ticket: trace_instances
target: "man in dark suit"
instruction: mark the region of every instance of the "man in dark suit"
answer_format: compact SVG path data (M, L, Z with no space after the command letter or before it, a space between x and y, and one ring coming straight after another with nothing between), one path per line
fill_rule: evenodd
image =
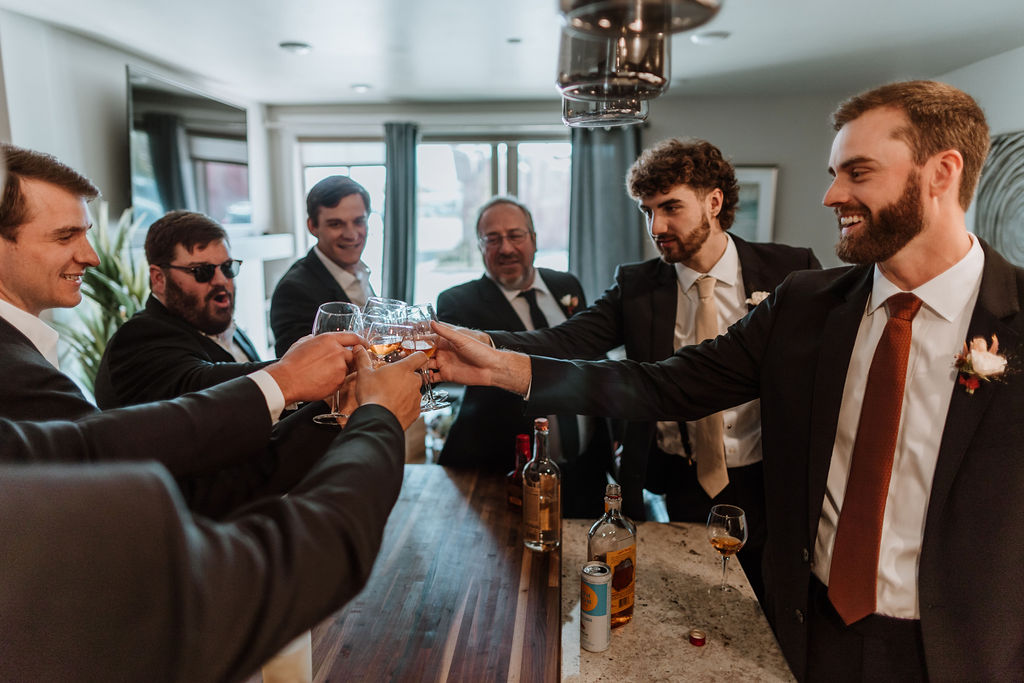
M324 303L334 301L350 302L362 306L374 293L368 279L370 270L360 259L365 246L370 203L369 193L359 184L345 176L331 176L315 184L307 196L307 229L318 241L305 256L294 263L277 284L271 300L270 321L275 340L275 350L279 357L298 339L310 333L318 307Z
M696 280L709 276L716 278L714 294L721 331L749 312L756 299L773 290L793 270L821 267L811 250L775 244L750 243L726 232L732 225L738 201L738 187L733 167L716 147L707 141L668 139L643 152L628 173L627 188L645 216L650 235L662 257L617 268L614 284L592 305L558 326L531 332L490 332L491 341L498 347L558 358L595 358L622 345L631 360L650 362L665 359L678 347L699 342L695 322L700 306ZM739 556L758 597L763 598L760 563L765 534L759 404L754 401L725 411L720 418L726 427L712 445L698 438L699 423L632 421L625 426L618 478L623 487L624 513L636 519L645 519L643 488L666 494L667 511L672 521L705 522L712 504L731 503L746 510L750 538ZM716 483L701 479L693 462L716 457L725 459L727 478Z
M261 390L247 377L181 399L104 412L77 422L14 422L0 418L0 450L8 462L0 465L0 628L0 679L7 681L239 681L250 675L287 642L338 609L365 585L381 543L384 527L403 481L404 429L418 416L421 380L413 369L423 362L371 370L365 351L357 351L359 407L324 455L285 496L258 498L220 523L189 512L162 462L243 457L269 438L272 426ZM143 441L126 436L145 423L149 438Z
M526 206L511 197L495 197L478 211L476 230L486 272L482 277L441 292L437 301L438 320L479 329L533 330L560 323L586 304L581 284L572 274L534 267L536 235L531 214ZM490 469L504 474L514 466L515 436L520 433L533 434L532 419L540 414L524 416L515 398L500 390L484 387L468 387L437 462L443 465ZM557 462L563 470L563 515L587 518L601 514L611 455L610 435L605 421L566 415L557 420Z
M1015 510L1024 496L1021 412L1024 408L1024 384L1005 374L1006 354L1019 349L1024 331L1024 273L966 230L965 216L989 146L984 114L969 95L942 83L914 81L880 87L844 102L832 116L837 131L829 164L833 179L823 202L835 210L840 234L837 253L855 267L793 274L769 299L718 339L678 350L671 358L656 364L567 362L502 353L443 329L465 358L477 359L461 366L450 351L438 350L443 379L493 384L530 396L526 409L544 411L571 406L584 412L636 418L694 418L755 397L761 398L769 541L764 559L767 604L781 647L798 678L812 680L1012 680L1024 670L1024 598L1019 581L1024 525ZM998 538L998 552L979 551L978 541Z
M234 279L242 262L231 258L227 235L221 226L203 214L186 211L173 211L154 222L146 234L145 251L149 267L151 293L144 308L123 324L108 342L99 366L95 386L96 402L102 409L178 397L184 393L201 390L232 378L246 375L265 366L251 341L234 323L235 287Z

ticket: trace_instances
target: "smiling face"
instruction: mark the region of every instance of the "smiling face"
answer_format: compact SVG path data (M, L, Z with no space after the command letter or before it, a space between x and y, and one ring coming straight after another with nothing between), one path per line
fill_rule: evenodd
M703 197L688 185L682 184L671 187L668 191L642 198L638 203L645 218L649 234L665 262L687 264L693 261L707 245L712 233L722 233L716 217L721 207L722 191L717 189L705 192Z
M194 327L207 334L216 335L227 329L233 318L235 298L235 284L218 267L211 281L198 283L190 272L150 266L151 282L154 293L167 309L185 320ZM171 265L188 266L204 264L219 265L231 259L227 246L221 239L199 247L190 253L181 245L176 245Z
M896 254L924 230L925 220L919 168L914 162L912 152L907 142L896 133L909 123L900 110L886 107L869 111L842 126L833 143L829 170L834 179L822 202L834 210L838 221L839 239L836 249L837 255L846 262L861 264L884 262Z
M333 262L343 268L350 268L359 263L366 241L368 210L362 198L357 192L343 197L335 207L319 207L315 223L312 218L307 220L307 226L310 233L316 237L319 249Z
M85 200L53 184L38 180L22 179L21 187L27 208L27 220L18 227L14 241L0 238L0 298L37 317L45 309L75 307L81 300L81 282L86 268L100 264L97 255L86 236L91 224Z
M506 203L497 203L487 209L480 217L478 228L480 247L486 269L489 275L507 289L524 289L532 285L534 277L534 268L533 264L536 251L536 234L530 230L530 225L524 212L514 204Z

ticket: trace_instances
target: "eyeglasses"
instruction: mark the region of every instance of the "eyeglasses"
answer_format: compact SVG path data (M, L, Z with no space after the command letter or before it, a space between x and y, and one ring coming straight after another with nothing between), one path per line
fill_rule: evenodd
M522 243L529 237L530 233L523 230L514 230L504 235L498 234L493 234L483 235L478 238L478 242L482 245L489 248L500 246L503 241L507 240L513 245L518 245Z
M183 266L168 264L161 265L160 267L175 269L188 272L191 274L197 283L205 283L212 280L218 267L227 279L233 279L238 275L242 261L236 259L232 259L219 264L210 264L206 263L190 266Z

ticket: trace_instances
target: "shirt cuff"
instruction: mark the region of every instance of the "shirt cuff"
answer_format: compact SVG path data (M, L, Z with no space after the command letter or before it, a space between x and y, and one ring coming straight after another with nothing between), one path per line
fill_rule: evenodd
M285 402L283 394L276 382L270 374L264 370L259 370L248 375L257 385L263 394L266 401L269 414L273 425L277 423L281 414L285 407Z

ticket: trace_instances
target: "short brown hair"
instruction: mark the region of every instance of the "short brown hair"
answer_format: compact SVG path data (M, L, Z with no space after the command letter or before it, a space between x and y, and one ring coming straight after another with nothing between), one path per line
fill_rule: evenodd
M524 204L513 197L507 196L496 196L488 200L484 205L480 207L477 213L476 224L476 232L479 236L479 230L483 214L492 207L503 204L513 206L521 210L525 216L527 227L530 234L535 234L534 224L531 212Z
M892 83L859 94L841 103L832 115L832 124L836 131L867 112L879 108L890 107L903 112L911 125L898 130L896 135L908 143L914 156L914 162L920 166L930 157L940 152L951 149L960 152L964 165L959 192L959 203L965 211L969 206L989 149L989 129L983 111L972 97L951 85L939 82L918 80Z
M688 185L701 197L718 187L723 193L722 209L717 217L722 228L728 230L733 223L739 197L739 189L732 164L725 159L717 147L704 140L671 138L660 142L642 153L629 170L627 177L627 186L630 196L636 200L667 192L676 185Z
M214 241L222 240L228 242L227 232L215 221L202 213L180 210L169 212L152 224L147 233L144 246L147 261L150 265L165 266L173 260L175 247L180 244L190 253L197 247L202 248Z
M371 209L369 192L361 185L347 176L334 175L323 179L312 187L307 196L307 216L314 226L318 225L320 208L335 208L346 196L357 194L362 198L367 215Z
M8 143L0 143L0 149L7 167L7 176L0 203L0 237L9 241L16 241L18 230L28 219L28 208L21 186L22 179L35 180L55 185L78 197L90 201L100 195L99 191L90 180L65 164L52 155L15 146Z

